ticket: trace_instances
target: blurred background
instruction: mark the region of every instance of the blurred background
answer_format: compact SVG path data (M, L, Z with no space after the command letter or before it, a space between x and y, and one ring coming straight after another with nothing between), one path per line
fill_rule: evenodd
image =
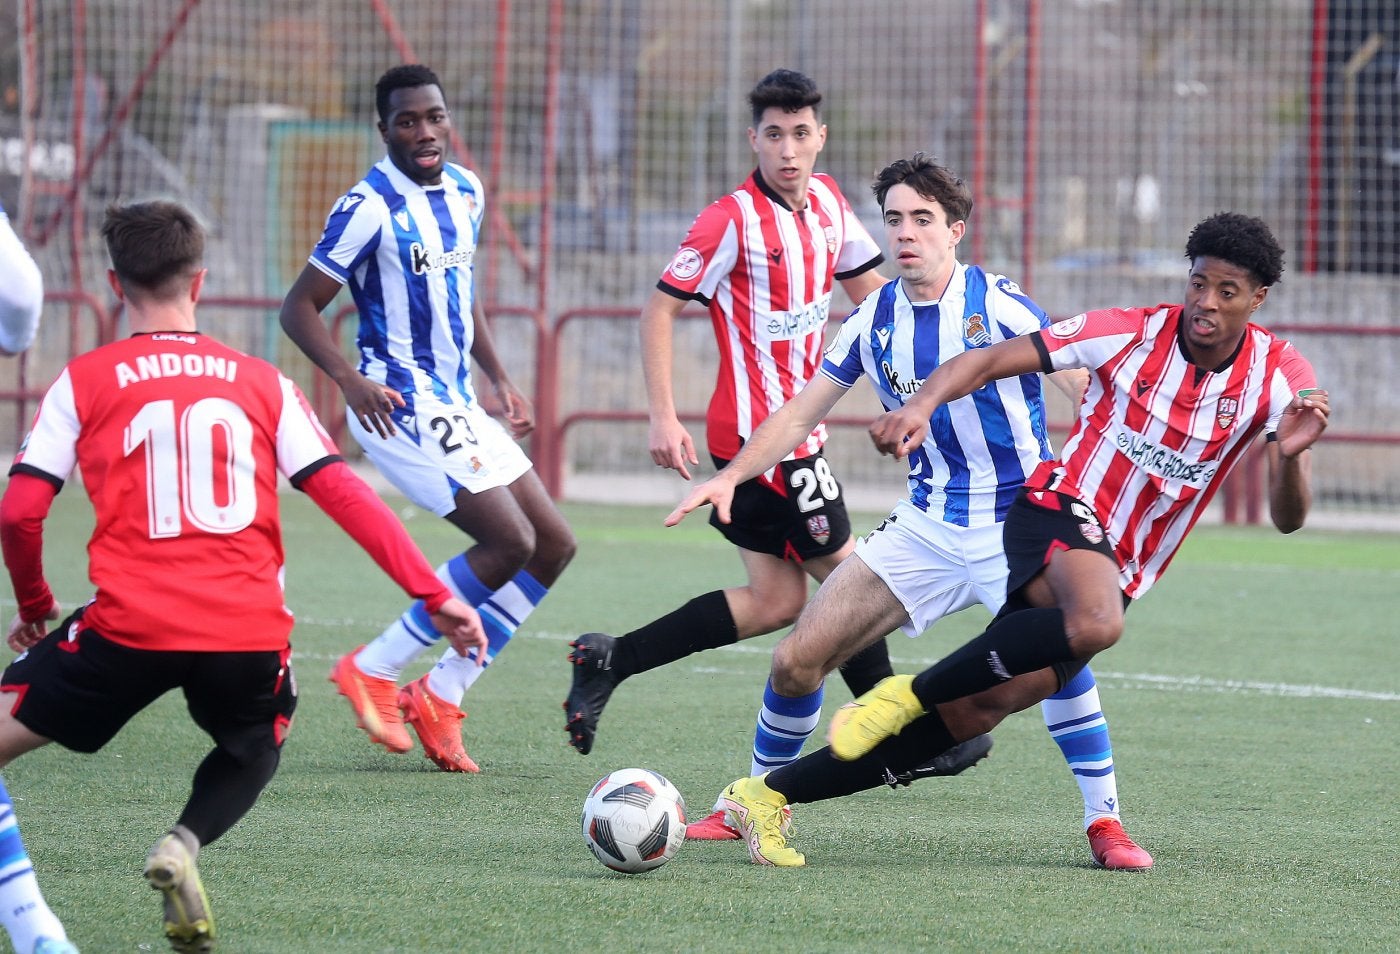
M528 448L553 494L570 499L674 500L682 482L649 462L636 315L696 213L751 172L746 91L774 67L802 69L822 86L829 137L817 169L834 174L877 240L881 234L869 180L887 162L923 149L960 171L977 200L960 258L1013 277L1051 314L1180 300L1186 281L1185 236L1198 220L1222 208L1263 216L1286 247L1286 272L1258 319L1298 344L1332 394L1334 414L1314 471L1318 512L1362 523L1400 517L1400 170L1400 8L1391 0L862 0L727 0L679 5L661 0L456 0L441 5L382 0L0 0L0 112L0 200L46 273L48 306L36 349L0 366L0 451L16 449L43 390L69 355L125 332L106 283L97 226L108 201L162 195L193 205L212 228L203 328L291 373L350 452L339 395L280 333L276 308L316 240L330 206L384 152L374 124L373 81L392 64L423 61L439 73L458 136L455 158L485 179L489 214L476 279L512 377L534 400L540 425ZM854 504L883 510L903 491L903 468L872 453L862 430L879 406L853 397L842 403L828 450ZM678 332L677 398L703 448L703 408L713 385L715 346L699 308ZM1222 520L1258 521L1261 480L1257 457L1221 496ZM355 317L345 295L327 311L351 347Z

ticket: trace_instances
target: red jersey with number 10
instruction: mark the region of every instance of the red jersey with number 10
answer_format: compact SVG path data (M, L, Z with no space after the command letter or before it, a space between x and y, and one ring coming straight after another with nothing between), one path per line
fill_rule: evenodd
M1144 594L1160 576L1226 476L1261 431L1272 435L1297 391L1317 386L1313 369L1291 344L1257 325L1247 325L1238 353L1222 366L1207 372L1186 359L1181 342L1181 305L1159 305L1154 308L1115 309L1087 312L1036 333L1047 371L1082 367L1090 370L1089 385L1072 432L1057 460L1044 461L1027 481L1027 487L1067 492L1092 508L1114 548L1120 567L1120 585L1129 598Z
M809 382L820 367L834 281L856 277L883 261L879 249L831 177L819 173L809 178L807 207L794 211L755 172L740 189L706 207L698 216L657 286L673 296L707 303L720 353L717 384L707 412L707 444L712 455L731 460L758 425ZM821 449L827 433L821 423L788 459L811 456Z
M169 332L134 336L73 358L47 392L11 473L35 474L60 487L77 465L94 508L97 524L88 545L90 578L97 592L82 621L121 645L157 650L232 651L281 650L287 646L293 620L282 593L284 557L279 525L278 471L292 478L339 454L295 385L269 364L200 334Z

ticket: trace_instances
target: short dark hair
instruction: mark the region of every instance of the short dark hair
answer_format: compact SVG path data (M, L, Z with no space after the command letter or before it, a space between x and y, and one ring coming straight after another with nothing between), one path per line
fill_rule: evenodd
M101 231L114 270L124 290L158 298L167 297L173 283L192 275L204 265L205 230L193 213L181 204L163 199L124 204L114 203L107 207Z
M404 64L389 69L377 80L375 90L376 108L380 121L387 121L390 110L389 100L392 92L401 89L432 85L442 89L441 83L436 74L429 68L421 64Z
M747 95L752 111L753 126L757 128L764 112L767 108L777 107L789 113L794 113L811 106L815 115L820 119L820 106L823 97L814 81L802 73L787 69L777 69L762 78Z
M1193 262L1199 255L1222 259L1247 271L1260 286L1272 286L1280 280L1283 270L1283 250L1265 222L1258 218L1231 212L1219 212L1200 222L1191 232L1185 247L1185 256Z
M925 153L917 151L912 157L894 161L878 173L871 188L883 211L886 194L895 184L907 184L923 197L937 201L948 216L948 223L968 220L974 204L971 192L960 177Z

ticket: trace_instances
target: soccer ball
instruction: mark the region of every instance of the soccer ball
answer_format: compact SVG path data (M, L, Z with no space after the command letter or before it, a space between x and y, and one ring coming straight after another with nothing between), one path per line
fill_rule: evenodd
M671 859L684 841L686 824L684 800L677 788L662 775L646 769L628 768L611 772L594 785L584 803L581 822L584 839L594 856L607 867L618 872L635 873L653 870Z

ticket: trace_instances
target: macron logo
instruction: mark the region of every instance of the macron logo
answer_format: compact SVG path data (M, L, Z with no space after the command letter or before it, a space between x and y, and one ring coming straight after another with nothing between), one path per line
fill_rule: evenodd
M350 193L343 196L339 201L335 211L341 213L350 213L359 204L365 199L362 195L355 193Z
M988 654L987 660L989 667L994 675L1003 681L1011 680L1012 676L1000 658L997 652L993 651Z

